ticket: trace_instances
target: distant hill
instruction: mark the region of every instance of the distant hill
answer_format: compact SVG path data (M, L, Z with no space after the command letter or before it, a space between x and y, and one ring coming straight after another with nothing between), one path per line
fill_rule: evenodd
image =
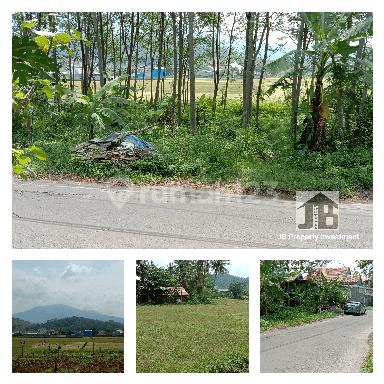
M81 317L72 316L74 317L49 320L43 323L37 323L33 324L26 322L20 323L19 319L12 318L13 325L12 329L13 331L18 330L18 331L29 330L37 330L43 328L48 330L63 331L83 331L87 329L94 328L97 330L103 330L109 328L124 329L124 324L110 320L108 321L103 321Z
M244 283L249 291L249 277L246 278L234 276L229 274L221 274L216 276L215 285L216 286L220 289L226 289L233 282L237 282Z
M66 305L59 304L50 305L35 307L29 310L23 312L15 313L12 316L16 318L34 323L44 323L49 320L55 319L59 319L71 317L82 317L102 321L107 321L111 320L120 323L124 323L124 319L120 317L111 316L103 315L95 311L91 310L82 310L71 307Z
M34 324L30 322L26 321L16 318L12 317L12 331L18 330L21 331L25 330L32 329L34 328Z

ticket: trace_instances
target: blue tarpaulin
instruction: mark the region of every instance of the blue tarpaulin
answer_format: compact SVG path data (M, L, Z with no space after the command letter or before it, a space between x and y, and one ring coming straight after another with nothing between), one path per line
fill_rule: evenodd
M147 142L140 138L134 135L129 135L124 138L123 142L130 141L136 144L141 147L146 147L150 149L152 149L152 148Z

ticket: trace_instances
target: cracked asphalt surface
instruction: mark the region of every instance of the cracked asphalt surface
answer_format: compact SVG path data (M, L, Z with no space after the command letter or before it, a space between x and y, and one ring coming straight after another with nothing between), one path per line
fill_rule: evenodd
M277 248L281 249L298 248L373 248L373 204L340 204L339 213L339 230L331 232L344 235L358 235L358 239L321 239L320 234L330 234L328 230L304 231L297 231L295 221L296 207L294 201L250 195L239 195L181 187L135 186L124 187L114 185L67 181L32 180L12 179L13 196L12 215L13 233L12 248L31 249L76 249L121 248L159 249L186 248L190 249L205 248ZM289 237L300 233L309 234L317 233L319 239Z
M260 334L260 373L359 373L364 359L369 351L368 338L373 329L373 310L369 310L363 316L344 315L314 323L272 331Z

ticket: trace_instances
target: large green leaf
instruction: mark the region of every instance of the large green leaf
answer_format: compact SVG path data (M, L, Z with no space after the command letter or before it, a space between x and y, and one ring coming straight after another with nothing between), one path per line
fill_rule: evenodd
M102 119L101 118L97 113L93 113L91 116L92 123L93 123L95 127L99 129L101 131L105 130L105 126Z
M17 161L21 162L19 163L23 165L24 165L29 162L31 162L31 161L30 157L29 157L25 155L20 155L22 156L17 157Z
M118 97L113 95L109 95L105 100L108 103L128 104L132 105L134 102L128 99L122 98L123 97ZM102 101L104 102L104 100Z
M112 80L99 89L99 91L94 94L95 98L97 98L101 99L104 93L109 91L116 85L120 83L126 78L130 75L127 74L125 75L123 75Z
M53 93L52 89L48 86L45 85L40 91L39 89L40 94L44 93L46 94L48 99L50 99L52 97Z
M340 37L340 40L344 40L349 39L351 40L356 38L372 36L373 22L373 16L371 16L355 25L351 28L343 32Z
M47 156L45 152L41 149L35 146L30 146L29 148L31 152L33 152L36 157L42 160L46 160L47 158Z
M354 53L358 50L358 46L350 46L348 42L344 40L342 41L338 41L333 44L334 50L333 54L340 54L344 57L348 57L350 54Z
M58 33L55 35L55 39L58 39L56 40L64 43L67 43L71 41L71 36L69 34L65 33Z
M37 43L26 36L22 39L17 36L12 36L12 64L13 80L19 79L19 84L27 85L29 78L39 72L45 71L48 72L59 72L59 68L53 59L47 56L47 54L43 52Z
M101 108L99 111L99 113L109 118L113 121L118 123L120 125L125 125L125 123L123 119L113 110L109 108Z
M289 52L272 62L264 66L264 69L269 72L273 76L274 76L291 69L294 66L295 62L295 54L301 52L297 50L294 50Z
M88 125L88 120L87 122L86 115L84 113L80 113L76 115L73 121L73 125L74 129L76 129L83 125Z

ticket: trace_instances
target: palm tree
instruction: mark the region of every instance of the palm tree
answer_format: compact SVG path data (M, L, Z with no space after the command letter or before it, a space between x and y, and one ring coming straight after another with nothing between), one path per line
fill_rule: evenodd
M228 260L211 260L211 267L213 271L214 275L214 285L218 274L221 274L228 273L228 271L226 268L227 265L230 265L230 261ZM211 301L212 301L213 295L213 291L212 289Z

